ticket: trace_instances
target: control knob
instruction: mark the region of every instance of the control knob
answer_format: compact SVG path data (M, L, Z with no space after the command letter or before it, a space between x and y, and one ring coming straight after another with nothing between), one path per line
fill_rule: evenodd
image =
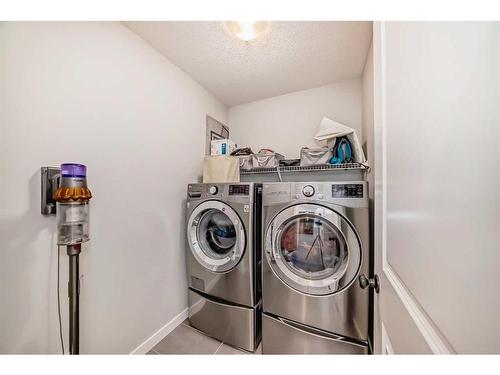
M212 196L213 195L217 194L218 190L219 189L215 186L210 186L209 188L209 192Z
M302 192L306 197L310 197L314 195L315 191L314 187L310 185L305 185L302 191Z

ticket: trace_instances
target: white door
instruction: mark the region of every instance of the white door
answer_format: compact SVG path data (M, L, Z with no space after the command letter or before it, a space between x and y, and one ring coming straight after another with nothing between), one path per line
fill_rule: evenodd
M500 294L497 287L500 264L500 187L498 170L500 163L500 22L375 22L373 48L374 54L375 186L375 269L380 278L381 287L375 303L375 353L500 353Z

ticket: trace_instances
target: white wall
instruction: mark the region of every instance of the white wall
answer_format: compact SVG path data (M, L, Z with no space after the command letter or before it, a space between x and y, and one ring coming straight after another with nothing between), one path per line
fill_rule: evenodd
M361 134L362 83L361 78L332 83L329 85L265 99L241 105L230 107L228 113L231 138L237 142L239 146L250 146L255 153L261 148L271 148L289 158L299 158L301 146L317 146L314 137L321 120L325 116L354 128Z
M128 353L187 306L184 255L184 201L186 184L197 179L204 154L205 114L226 122L226 108L204 89L120 23L4 23L0 24L0 265L0 353L58 353L59 349L56 302L56 273L55 218L40 216L40 167L74 161L87 164L89 184L94 196L91 202L91 242L85 245L81 258L82 283L80 328L82 353ZM61 295L63 303L63 316L67 316L66 297L67 257L62 250Z
M376 86L380 96L381 107L377 107L376 134L382 136L376 152L385 158L382 180L385 191L379 192L385 201L379 218L386 223L379 250L384 254L381 300L381 314L386 331L396 353L412 353L425 351L424 347L413 344L424 341L434 353L500 353L500 294L498 290L500 222L500 181L498 170L500 163L500 69L500 22L388 22L381 25L374 34L378 43L380 74L376 73ZM420 331L420 337L407 335L412 322ZM396 299L403 301L404 306L398 314L394 308Z

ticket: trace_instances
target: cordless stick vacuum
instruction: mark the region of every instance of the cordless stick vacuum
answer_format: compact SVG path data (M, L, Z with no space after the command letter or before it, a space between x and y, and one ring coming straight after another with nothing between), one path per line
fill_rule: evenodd
M81 251L81 243L89 241L89 201L92 195L87 186L86 175L86 166L79 164L68 163L61 165L60 184L54 194L54 199L56 202L57 230L58 230L57 242L59 246L66 246L67 254L69 257L69 280L68 287L69 309L69 333L70 337L69 350L69 354L79 354L79 295L80 291L79 278L79 255Z

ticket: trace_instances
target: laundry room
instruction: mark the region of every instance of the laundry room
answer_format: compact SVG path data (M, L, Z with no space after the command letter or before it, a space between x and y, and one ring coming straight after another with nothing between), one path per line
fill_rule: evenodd
M208 19L123 17L118 20L1 20L0 30L0 354L45 355L137 354L146 360L177 355L238 355L246 357L325 355L441 354L500 354L500 301L494 287L500 259L495 243L499 221L498 179L493 172L500 163L496 150L500 137L499 94L500 22L382 21L366 17L277 20L229 21L222 15Z

